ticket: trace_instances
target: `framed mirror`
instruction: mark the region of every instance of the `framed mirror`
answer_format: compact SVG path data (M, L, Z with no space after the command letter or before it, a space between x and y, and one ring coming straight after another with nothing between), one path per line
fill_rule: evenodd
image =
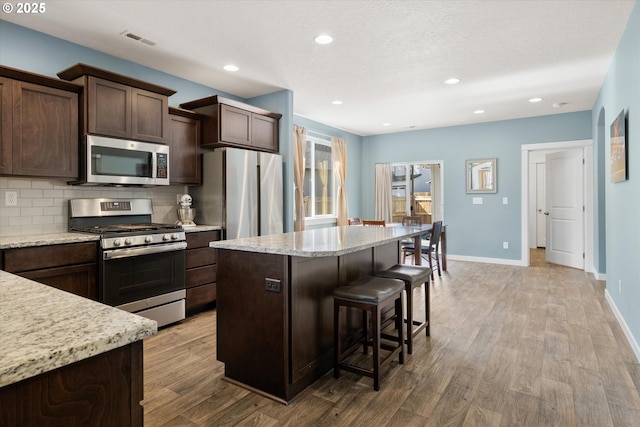
M497 193L496 168L496 158L491 159L484 159L466 160L466 193Z

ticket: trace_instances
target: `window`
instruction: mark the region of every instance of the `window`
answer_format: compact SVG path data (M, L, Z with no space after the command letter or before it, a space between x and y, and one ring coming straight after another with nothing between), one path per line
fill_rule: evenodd
M328 141L312 137L307 137L305 153L305 172L303 192L305 217L335 216L335 182L334 178L331 143Z

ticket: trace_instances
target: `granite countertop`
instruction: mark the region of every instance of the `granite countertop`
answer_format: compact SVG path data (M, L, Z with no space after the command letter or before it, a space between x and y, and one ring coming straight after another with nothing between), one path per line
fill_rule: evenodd
M210 242L209 246L213 248L306 257L338 256L381 245L406 238L422 235L431 230L431 224L407 227L399 226L375 227L349 226L341 226L254 237Z
M21 248L39 246L53 245L57 244L76 243L94 241L98 241L100 237L96 234L72 232L62 232L60 233L41 234L17 236L10 236L0 237L0 250L5 249ZM220 230L221 226L197 225L190 227L184 227L184 232L189 233L207 231Z
M8 385L72 363L143 339L157 333L157 325L155 321L56 289L0 270L0 387Z

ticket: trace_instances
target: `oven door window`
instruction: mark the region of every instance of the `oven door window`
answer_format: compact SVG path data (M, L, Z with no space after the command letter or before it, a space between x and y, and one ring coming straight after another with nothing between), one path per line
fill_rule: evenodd
M97 176L116 176L139 177L152 177L152 153L145 151L140 151L100 146L93 146L91 149L91 174Z
M103 261L101 277L100 291L103 303L114 306L141 300L179 290L185 289L185 250L174 251L114 259Z

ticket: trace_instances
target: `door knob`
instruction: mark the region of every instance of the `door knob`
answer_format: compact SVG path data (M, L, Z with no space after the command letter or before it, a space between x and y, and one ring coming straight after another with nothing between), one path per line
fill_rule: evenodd
M549 212L543 212L545 213L543 214L548 216L549 214Z

